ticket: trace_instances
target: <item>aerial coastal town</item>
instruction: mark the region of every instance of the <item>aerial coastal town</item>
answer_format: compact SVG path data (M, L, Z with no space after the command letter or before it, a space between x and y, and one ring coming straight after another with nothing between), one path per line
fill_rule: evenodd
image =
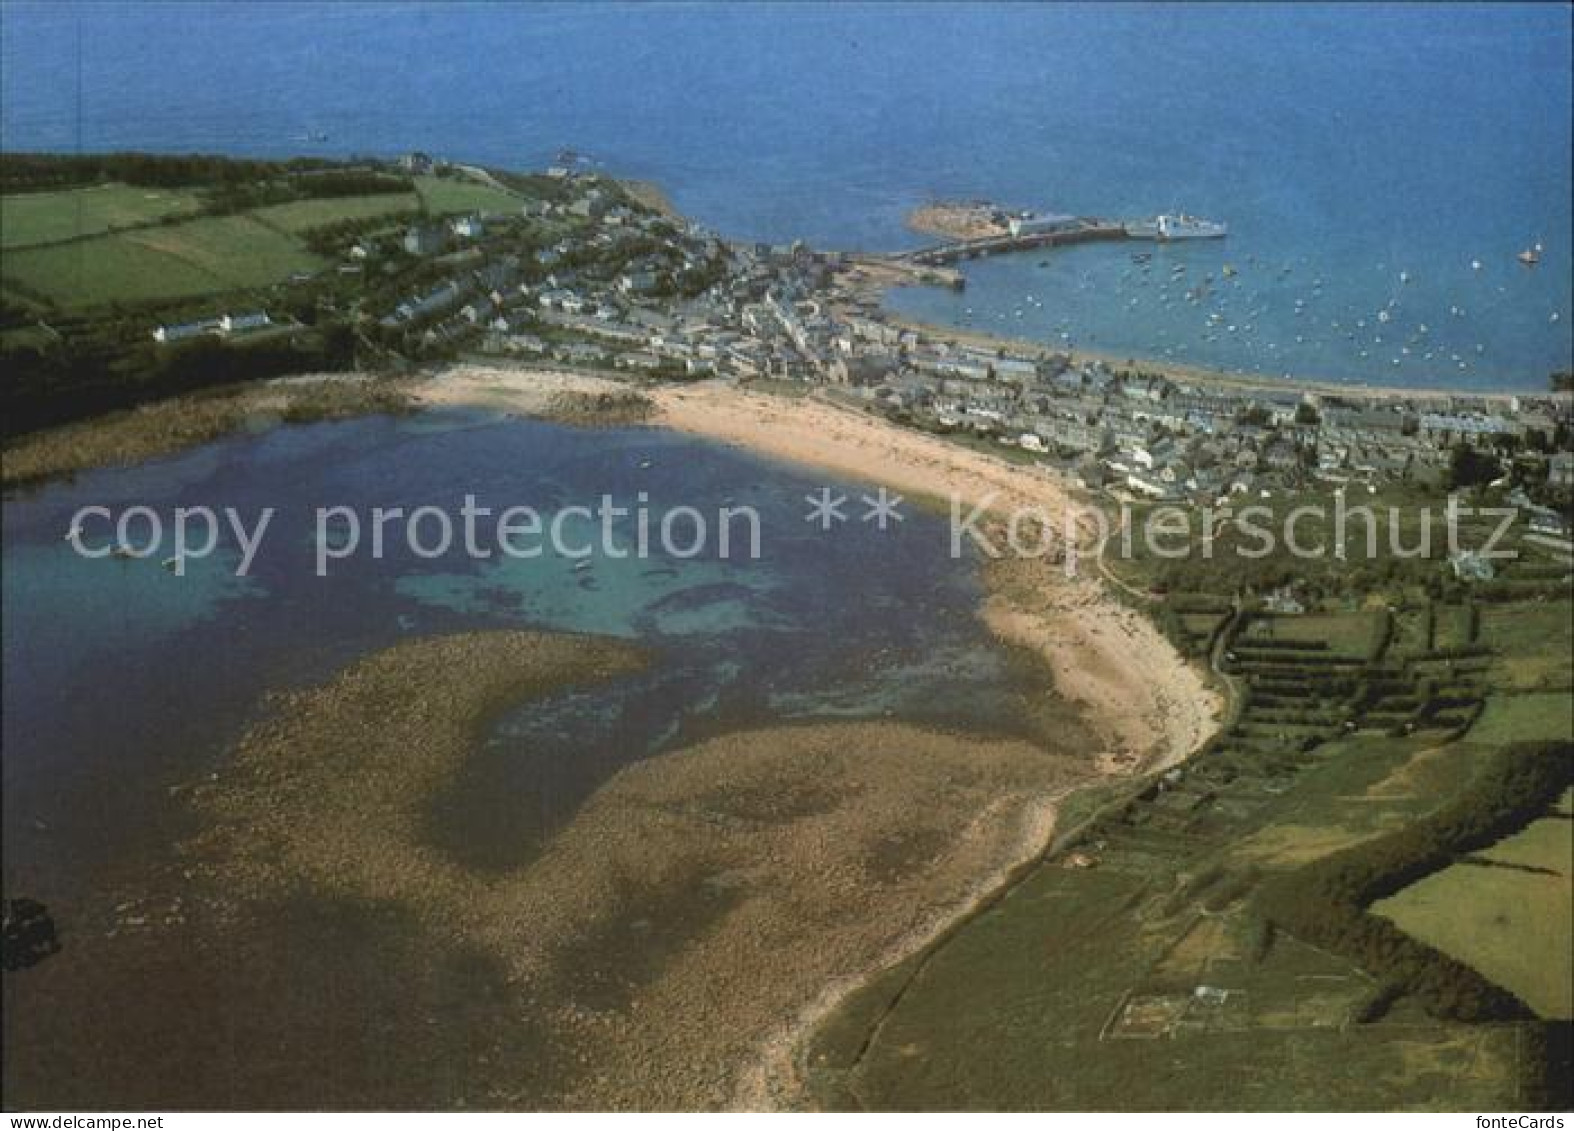
M1043 1113L1139 1131L1170 1113L1393 1112L1494 1131L1563 1131L1574 1104L1574 190L1574 4L861 3L66 3L0 0L0 1095L18 1125L123 1131L263 1112L419 1113L442 1124L488 1112L785 1113L888 1121L909 1112Z
M515 1078L540 1036L506 1033L485 1062L460 1043L452 1093L411 1074L410 1104L902 1108L929 1086L928 1106L1219 1107L1222 1081L1248 1075L1284 1106L1317 1106L1332 1079L1357 1081L1369 1106L1530 1103L1562 1086L1566 934L1526 931L1566 906L1567 774L1571 461L1568 375L1544 393L1491 395L1348 388L1210 373L919 324L883 302L890 287L966 287L954 263L980 254L1096 239L1220 238L1219 222L1173 215L1117 223L1022 213L919 250L886 254L736 243L679 216L650 186L616 180L571 154L539 174L432 160L254 163L135 155L7 157L0 167L8 226L0 348L10 376L5 479L17 511L82 471L147 466L213 440L328 420L391 431L403 462L407 412L474 406L507 432L509 471L531 467L530 414L568 425L651 424L917 496L999 491L1023 509L1091 500L1112 522L1182 507L1205 520L1183 559L1139 549L1075 577L1033 557L980 563L981 624L1054 691L1026 697L1032 727L1077 757L887 720L746 730L619 775L553 842L575 846L511 870L451 868L416 817L496 702L643 661L590 635L490 632L414 637L373 653L247 732L234 762L154 783L156 796L205 830L143 889L105 888L103 931L76 932L57 898L10 901L14 962L58 981L13 982L32 1018L59 1018L16 1072L38 1096L84 1094L57 1056L101 1005L186 986L185 966L155 979L124 976L139 941L183 965L200 931L294 930L272 911L275 889L375 893L435 925L415 961L457 943L522 961L529 993L481 987L579 1058L533 1082ZM1221 501L1283 509L1345 493L1374 504L1366 559L1308 558L1283 552L1208 556L1210 541L1242 548L1247 528L1226 529ZM235 1085L227 1067L164 1080L141 1071L141 1005L125 1006L139 1037L91 1051L92 1095L279 1099L272 1072ZM1512 562L1453 547L1401 548L1457 497L1513 503ZM339 978L371 952L352 944L236 950L218 933L213 952ZM93 586L181 584L180 562L120 546L82 570ZM570 428L596 465L665 472L645 428L599 435ZM318 1072L315 993L301 993L273 1025L299 1079ZM370 1079L382 1089L387 1044L431 1055L431 1014L418 994L409 1038L369 1048ZM1493 918L1430 920L1432 874ZM1534 866L1479 867L1500 836L1524 834ZM616 408L570 417L528 395L556 387ZM978 847L982 794L958 793L984 766L1002 817ZM404 976L359 992L346 1012L412 1000ZM201 1024L175 1009L160 1040L207 1032L208 998L184 993ZM572 596L595 592L597 563L548 562ZM38 538L58 560L81 531L48 518ZM47 862L60 842L47 821L15 825ZM743 875L761 915L716 914ZM857 989L821 1014L806 1010L849 972ZM935 844L971 846L933 887ZM465 468L451 456L414 464L422 480ZM648 963L655 938L672 939L684 962ZM1439 1049L1437 1073L1409 1073L1418 1048ZM1020 1039L1000 1040L997 1020L1016 1010ZM1462 523L1471 547L1502 533ZM301 429L333 450L336 426ZM1154 1047L1181 1067L1147 1072ZM490 1025L459 1007L467 1034Z
M649 207L611 179L567 160L545 173L550 194L522 200L517 210L470 213L370 234L347 229L330 249L340 260L322 300L355 320L366 343L402 361L476 354L679 379L709 377L807 383L918 428L982 439L1073 475L1085 486L1147 500L1209 502L1236 495L1263 496L1313 483L1441 485L1461 444L1497 459L1524 493L1539 533L1566 537L1567 521L1550 506L1574 487L1574 458L1566 449L1574 410L1568 390L1515 396L1320 388L1287 383L1232 381L1079 355L1052 345L997 339L906 322L881 306L881 294L890 285L963 286L963 277L947 264L1003 242L1042 247L1067 239L1149 237L1169 224L1206 225L1192 218L1160 216L1146 231L1055 217L976 220L970 239L913 253L884 255L815 250L804 245L736 244L663 208ZM248 310L151 330L159 343L275 328L267 313ZM497 181L493 173L410 154L399 162L405 172ZM381 274L421 281L403 290L369 285Z

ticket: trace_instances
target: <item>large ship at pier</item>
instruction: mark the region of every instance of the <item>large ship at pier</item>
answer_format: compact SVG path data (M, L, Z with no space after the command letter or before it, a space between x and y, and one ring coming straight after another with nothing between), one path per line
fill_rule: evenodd
M1227 233L1227 225L1180 213L1182 214L1160 214L1153 222L1153 238L1163 241L1189 239L1202 239L1223 238Z

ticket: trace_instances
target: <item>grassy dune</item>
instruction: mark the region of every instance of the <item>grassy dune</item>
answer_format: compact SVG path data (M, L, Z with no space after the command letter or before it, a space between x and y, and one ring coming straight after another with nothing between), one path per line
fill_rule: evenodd
M1276 617L1226 641L1231 667L1252 689L1233 728L1171 780L1108 805L1000 900L917 958L884 972L834 1012L803 1052L808 1104L840 1108L995 1108L1127 1110L1443 1109L1512 1106L1540 1087L1541 1064L1524 1029L1446 1019L1419 997L1384 998L1375 973L1350 956L1314 949L1265 916L1255 892L1282 887L1328 856L1401 830L1459 800L1505 743L1568 737L1572 720L1568 684L1537 694L1497 694L1499 670L1541 656L1537 679L1560 680L1546 641L1564 602L1493 607L1485 618L1492 651L1431 656L1426 627L1437 617L1441 649L1477 647L1476 616L1464 605L1411 608L1385 633L1381 612ZM1398 925L1554 1017L1568 1017L1570 988L1569 820L1551 815L1525 831L1376 905ZM1387 680L1382 690L1340 707L1326 661L1342 658ZM1407 707L1446 683L1448 695L1486 698L1481 718L1454 706L1434 716L1411 716ZM1360 718L1346 731L1346 708Z

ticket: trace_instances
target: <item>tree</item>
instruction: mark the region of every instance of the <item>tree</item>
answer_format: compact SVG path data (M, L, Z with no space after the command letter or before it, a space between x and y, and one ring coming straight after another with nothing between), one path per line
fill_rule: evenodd
M1456 490L1486 484L1497 478L1500 472L1499 462L1490 455L1477 451L1468 444L1458 443L1452 451L1449 474L1449 487Z

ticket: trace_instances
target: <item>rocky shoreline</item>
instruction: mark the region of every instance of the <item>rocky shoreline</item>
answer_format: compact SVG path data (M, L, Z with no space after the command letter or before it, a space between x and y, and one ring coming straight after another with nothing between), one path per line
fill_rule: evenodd
M373 374L310 374L224 388L157 401L106 416L26 434L6 446L0 456L0 476L6 489L102 467L123 466L172 455L245 429L261 430L281 423L341 419L379 413L399 413L411 410L411 379Z
M1002 236L1009 232L1002 210L986 201L936 201L919 206L908 213L906 220L908 227L915 231L949 240L962 241Z

